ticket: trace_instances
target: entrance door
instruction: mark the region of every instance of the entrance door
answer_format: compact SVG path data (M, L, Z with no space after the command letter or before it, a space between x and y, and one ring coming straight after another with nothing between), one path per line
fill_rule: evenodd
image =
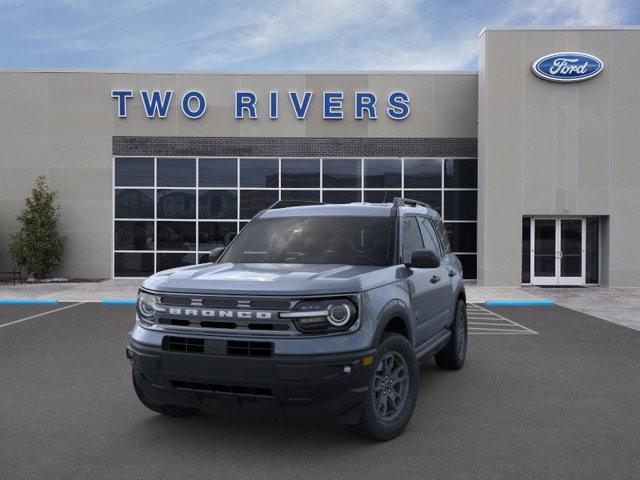
M532 222L531 235L531 283L535 285L583 285L585 281L585 257L586 223L584 218L533 218Z

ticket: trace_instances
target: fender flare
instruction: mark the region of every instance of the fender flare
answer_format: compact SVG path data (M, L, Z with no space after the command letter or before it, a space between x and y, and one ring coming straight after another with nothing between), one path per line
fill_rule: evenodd
M388 302L381 310L376 323L376 327L372 342L374 346L380 345L379 344L386 327L392 319L398 318L404 323L409 342L413 345L414 343L414 329L413 322L411 322L411 316L410 311L405 303L397 299L395 299Z

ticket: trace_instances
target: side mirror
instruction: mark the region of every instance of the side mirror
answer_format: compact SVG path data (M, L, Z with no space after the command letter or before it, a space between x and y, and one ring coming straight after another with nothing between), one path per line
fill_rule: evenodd
M423 249L413 251L411 259L411 264L407 267L424 268L436 268L440 266L441 262L440 256L431 250Z
M215 263L226 249L226 247L217 247L209 252L209 261L213 263Z

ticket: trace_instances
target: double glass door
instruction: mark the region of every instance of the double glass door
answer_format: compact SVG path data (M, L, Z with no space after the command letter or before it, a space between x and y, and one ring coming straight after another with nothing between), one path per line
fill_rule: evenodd
M585 285L586 222L584 218L533 218L531 227L531 283L535 285Z

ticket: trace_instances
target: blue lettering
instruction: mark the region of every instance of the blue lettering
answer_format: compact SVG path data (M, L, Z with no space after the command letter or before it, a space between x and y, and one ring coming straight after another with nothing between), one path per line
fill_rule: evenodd
M188 118L195 119L202 117L206 110L206 100L203 94L198 91L193 90L188 92L183 96L182 103L182 111ZM190 101L195 98L197 104L197 108L195 110L191 108Z
M173 92L171 91L165 91L163 99L161 95L160 91L154 90L151 94L151 98L146 90L141 90L140 93L145 111L148 118L154 118L156 115L160 118L166 118Z
M113 90L111 93L112 98L118 98L118 117L122 118L126 118L127 114L126 109L126 102L127 98L133 98L133 91L129 90Z
M257 98L255 94L251 92L245 92L240 91L236 92L235 113L235 118L240 119L244 118L244 114L245 110L249 113L249 118L255 119L257 118L256 105Z
M324 92L323 97L323 119L342 119L343 117L342 107L343 97L343 92Z
M295 114L297 119L302 120L304 119L308 110L313 93L306 90L301 103L297 92L289 92L289 96L294 109Z
M364 110L367 110L370 119L377 119L376 110L376 105L377 99L375 94L368 92L355 92L355 119L364 119Z
M270 94L269 111L270 109L269 118L272 119L277 119L278 117L278 92L276 91L271 91Z
M388 99L389 108L387 110L389 117L395 120L401 120L409 116L410 111L409 100L409 96L403 92L397 91L389 94Z

